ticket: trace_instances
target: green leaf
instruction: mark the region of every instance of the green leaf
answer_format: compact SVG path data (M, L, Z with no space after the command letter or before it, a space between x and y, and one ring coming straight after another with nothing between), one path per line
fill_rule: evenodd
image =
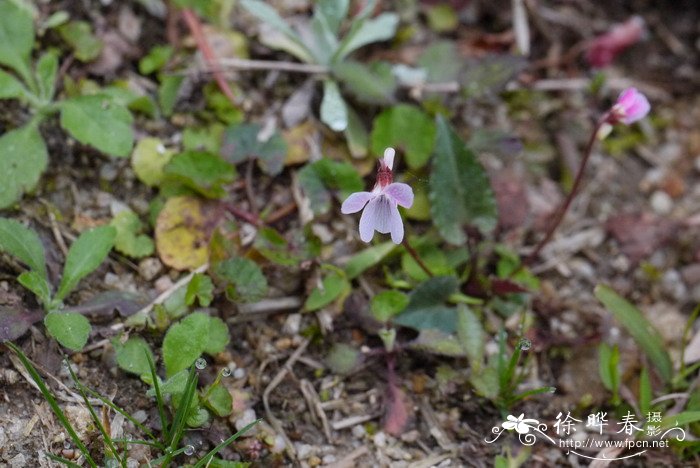
M391 65L386 62L374 62L369 67L359 62L351 61L344 61L333 66L332 73L340 81L361 101L373 104L389 104L394 102L394 95L397 85L396 80L392 72Z
M116 235L114 245L115 249L121 253L130 257L139 258L151 255L154 251L154 241L148 236L140 233L145 227L136 214L130 210L123 210L116 214L110 225L116 229Z
M340 270L332 269L323 279L321 285L317 288L313 289L305 301L304 306L304 311L313 311L321 309L337 299L344 297L350 290L350 285L344 273Z
M598 284L594 291L596 297L613 315L635 340L637 344L646 354L666 383L673 377L673 367L672 362L664 347L663 340L656 329L649 323L641 312L633 305L620 296L608 286Z
M599 360L599 375L604 386L608 390L616 392L619 384L619 371L618 367L619 359L619 349L617 346L611 347L605 343L601 343L598 348Z
M448 276L456 274L454 268L450 265L450 261L455 257L450 256L448 260L448 256L454 252L447 252L433 244L424 244L417 247L416 248L418 254L431 272L437 276ZM418 281L426 281L429 277L412 256L408 252L404 252L401 257L401 262L402 270L411 278Z
M331 197L327 190L338 191L337 195L339 200L343 200L353 192L361 191L364 187L364 183L354 167L350 163L334 161L325 158L307 165L298 172L300 185L309 199L311 210L316 214L325 214L330 208Z
M32 123L5 133L0 138L0 167L2 171L3 180L0 186L0 209L6 208L19 200L24 193L34 189L47 165L48 159L47 150L43 139L36 126Z
M201 312L194 312L170 327L163 341L163 358L167 377L171 377L183 370L191 366L202 353L215 354L223 351L229 340L229 333L226 324L217 317L213 317Z
M52 336L63 346L74 351L79 351L84 347L87 342L91 328L89 321L82 315L75 313L68 313L50 312L45 316L44 323L48 332Z
M0 99L10 99L24 97L27 93L26 89L19 80L12 75L0 69Z
M383 13L372 19L361 19L354 21L350 30L341 42L338 49L332 59L332 63L338 63L351 53L367 44L387 40L394 37L399 21L398 15L391 13Z
M174 151L170 150L165 147L160 139L148 137L138 141L133 151L131 163L135 173L140 180L147 185L151 186L155 186L159 185L164 177L164 168L172 158Z
M371 301L371 312L375 319L383 323L389 322L394 316L406 308L409 302L409 299L407 295L399 291L393 290L387 290L389 291L384 291L374 296Z
M348 113L348 125L344 132L345 139L346 139L349 151L354 158L363 158L367 155L369 143L369 136L364 124L363 120L353 108L349 104L346 108Z
M151 48L147 55L140 60L138 66L140 74L147 75L160 70L165 66L172 56L174 52L174 48L171 46L159 46L161 45Z
M241 0L240 4L250 13L281 34L285 40L283 41L277 40L271 41L271 34L261 34L260 39L264 44L279 50L283 50L295 56L301 60L308 63L314 62L314 56L298 34L290 27L286 23L271 6L262 1L256 0Z
M167 181L173 181L183 185L209 198L222 198L227 194L223 186L234 180L236 176L235 168L218 156L207 152L193 151L185 151L174 156L164 169Z
M468 307L464 304L457 304L457 336L461 345L469 359L471 368L473 372L479 372L482 366L485 347L486 334L480 321L476 314Z
M134 138L132 127L132 117L130 112L124 107L116 103L109 96L97 94L76 97L61 102L61 113L60 122L61 126L80 142L91 146L107 154L120 157L124 157L129 155L133 146Z
M28 266L33 271L39 274L42 278L46 279L47 275L45 263L45 251L40 239L36 232L26 227L19 222L12 219L0 218L0 252L5 252L15 257Z
M320 8L315 8L313 17L310 23L310 28L312 35L312 40L310 46L318 62L325 65L329 64L332 56L338 47L338 39L330 24L328 19Z
M459 17L450 4L439 4L427 8L426 13L426 19L431 30L440 33L450 32L455 30L459 24Z
M410 348L444 356L455 357L465 357L465 351L461 343L453 334L449 334L435 328L425 328L420 330L418 336L408 344Z
M214 266L213 271L217 279L222 282L226 289L226 294L230 301L257 302L266 296L268 288L268 283L259 266L251 260L244 258L232 258L218 263Z
M112 341L115 348L116 358L117 363L122 370L141 376L150 374L149 355L152 362L156 360L148 343L140 336L130 337L123 345L117 338Z
M350 280L354 279L366 270L378 264L388 255L393 251L396 246L393 242L389 241L367 248L351 257L345 265L344 268L347 278Z
M454 41L439 41L427 46L418 59L417 64L427 72L427 78L429 82L442 83L456 80L462 67L464 66L464 62L460 57L455 45Z
M674 415L670 415L663 418L661 422L661 427L665 429L678 426L683 426L700 421L700 411L684 411Z
M320 109L320 115L321 121L327 125L333 130L337 132L344 131L348 124L348 116L346 104L339 90L337 83L332 80L325 80L323 88L323 97Z
M46 278L36 271L28 271L20 274L17 279L20 284L35 294L44 307L47 308L51 301L51 295L50 286Z
M232 411L232 406L233 402L232 397L227 388L225 387L220 382L207 388L204 392L203 404L208 408L216 415L220 417L228 416Z
M463 230L463 224L473 224L483 232L488 233L495 228L497 220L497 211L495 198L487 174L474 155L451 128L445 119L440 116L437 120L437 142L429 181L430 191L429 195L434 223L445 240L457 246L466 242L466 236Z
M262 170L266 173L273 176L277 175L282 171L287 151L287 144L280 134L275 133L262 142L258 139L262 129L259 124L243 124L234 125L225 130L221 150L222 156L228 161L234 164L240 163L248 159L257 159Z
M97 58L100 54L104 45L93 33L89 23L82 21L71 21L56 28L63 39L67 42L74 51L75 57L82 62L88 62Z
M14 69L25 81L30 78L29 67L30 54L34 43L34 27L32 18L28 10L19 6L17 3L9 0L0 0L0 41L0 63Z
M53 50L49 50L41 56L36 65L36 76L39 88L40 95L45 101L49 102L53 99L55 88L55 83L58 70L58 56L57 52Z
M159 76L160 84L158 91L158 102L164 116L171 116L177 103L181 87L186 76L180 75L166 75L162 74Z
M470 98L478 98L484 96L493 96L498 95L518 72L527 66L527 61L524 57L520 57L502 54L469 61L460 79L465 94Z
M352 371L361 359L361 353L350 345L339 343L335 343L330 350L324 361L333 372L339 374L346 374Z
M394 323L419 330L428 329L436 329L448 333L454 333L457 328L457 318L455 309L444 305L451 295L457 291L458 285L457 278L449 276L431 278L417 286L411 295L408 306L398 315L394 319Z
M62 277L56 296L56 300L62 300L76 287L80 280L99 267L108 255L114 244L116 234L116 230L110 226L103 226L88 230L82 233L71 246L67 255Z
M371 136L371 149L376 154L382 154L387 147L399 148L405 153L408 166L412 169L420 168L427 163L431 153L435 147L436 129L434 122L419 108L411 105L401 104L383 111L374 121Z
M192 278L188 284L185 297L185 303L188 305L193 305L196 299L202 307L207 307L211 304L213 297L214 286L211 278L201 273L196 273Z
M272 228L267 227L263 227L258 230L258 235L254 242L255 249L265 258L281 266L296 267L302 259L302 255L294 251L292 247L282 235Z
M349 0L317 0L315 4L315 14L323 17L332 33L337 35L343 20L347 17L349 6Z
M653 391L648 369L645 367L643 367L640 374L639 389L639 406L641 414L645 415L650 412L652 407L651 402L653 398Z

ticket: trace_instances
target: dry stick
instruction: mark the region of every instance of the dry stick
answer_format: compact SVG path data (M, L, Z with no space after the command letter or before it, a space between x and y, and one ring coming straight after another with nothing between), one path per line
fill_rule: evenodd
M609 116L606 112L597 122L587 144L584 155L575 178L573 185L563 204L559 209L544 238L539 242L535 248L525 260L524 265L531 265L539 255L543 248L548 244L557 228L563 219L569 208L580 186L586 167L599 132L602 126L607 122Z
M195 13L190 9L187 8L182 11L183 17L195 40L198 48L201 52L207 65L211 70L214 78L219 88L231 103L237 107L236 99L224 76L218 64L218 61L203 32L201 23Z
M423 261L415 250L409 243L405 236L402 243L405 248L418 264L421 268L429 277L433 277L433 274Z

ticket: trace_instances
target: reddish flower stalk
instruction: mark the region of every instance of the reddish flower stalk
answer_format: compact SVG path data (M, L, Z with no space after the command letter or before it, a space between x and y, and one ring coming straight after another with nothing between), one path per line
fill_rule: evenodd
M634 88L628 88L621 93L614 106L599 119L595 126L585 149L584 155L576 175L571 189L564 202L558 210L545 235L526 259L523 265L531 265L551 239L554 233L566 214L579 188L596 139L604 137L612 126L617 123L622 123L629 125L641 119L647 115L650 109L649 103L646 97Z

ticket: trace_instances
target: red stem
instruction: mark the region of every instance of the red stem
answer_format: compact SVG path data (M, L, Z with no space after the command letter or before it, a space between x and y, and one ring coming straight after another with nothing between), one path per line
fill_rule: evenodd
M407 237L404 237L402 243L408 252L414 259L421 268L429 277L433 277L433 274L420 257L416 250L409 244Z
M606 114L598 120L587 144L584 155L575 178L572 188L564 202L558 210L552 223L551 223L545 236L525 260L524 265L531 265L537 258L542 250L550 241L554 233L566 214L574 198L577 193L583 178L584 173L594 145L601 127L609 121L609 115Z
M205 61L211 72L218 86L222 92L235 107L238 106L236 99L224 76L217 59L206 38L203 32L202 25L195 13L190 9L183 9L182 13L185 21L197 44L198 49L201 51Z

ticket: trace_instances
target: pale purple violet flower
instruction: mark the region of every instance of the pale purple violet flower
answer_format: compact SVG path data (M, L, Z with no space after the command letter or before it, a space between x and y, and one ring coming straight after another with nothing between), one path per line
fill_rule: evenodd
M646 97L635 88L631 87L624 90L620 95L611 110L610 115L611 123L621 122L627 125L629 125L645 117L650 112L650 104Z
M372 192L359 192L351 194L342 204L340 211L344 214L356 213L364 209L359 224L360 239L365 242L371 242L375 230L381 233L390 233L392 241L398 245L402 242L404 235L404 229L402 220L398 210L398 205L407 208L412 207L414 195L410 186L404 183L393 183L393 174L392 170L395 153L394 148L386 148L377 173L377 180Z

